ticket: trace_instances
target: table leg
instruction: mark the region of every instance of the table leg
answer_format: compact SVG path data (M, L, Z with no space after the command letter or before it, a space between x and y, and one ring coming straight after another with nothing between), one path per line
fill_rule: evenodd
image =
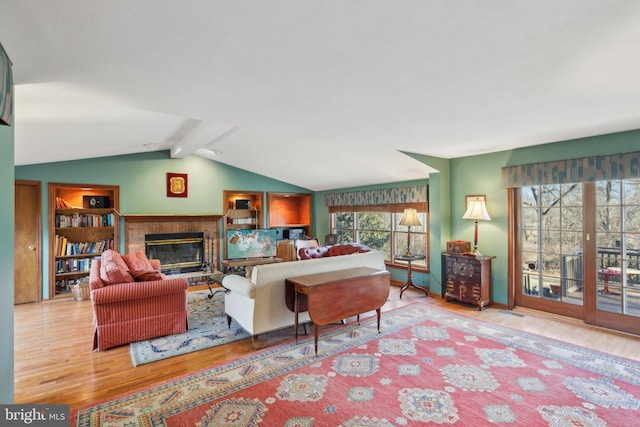
M381 309L379 308L380 309L376 309L377 315L377 327L378 333L380 333L381 315Z
M315 356L319 355L318 354L318 341L319 329L318 325L314 323L314 338Z
M213 298L217 293L221 292L228 293L229 291L228 289L221 285L220 284L221 288L217 289L214 291L211 285L213 284L211 283L207 283L209 290L210 294L208 296L209 299Z
M402 293L410 287L420 290L424 292L426 296L429 296L428 292L425 288L416 286L413 282L412 279L412 272L411 261L408 261L407 277L407 281L400 291L400 300L402 297Z
M294 290L294 306L295 320L294 324L295 330L295 334L296 344L298 341L298 331L299 313L299 309L298 292Z

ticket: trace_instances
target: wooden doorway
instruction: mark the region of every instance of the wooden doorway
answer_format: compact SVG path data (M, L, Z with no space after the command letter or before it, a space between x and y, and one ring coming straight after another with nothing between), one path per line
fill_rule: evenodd
M42 298L42 250L41 183L37 181L25 181L15 180L15 226L14 249L14 304L40 302Z

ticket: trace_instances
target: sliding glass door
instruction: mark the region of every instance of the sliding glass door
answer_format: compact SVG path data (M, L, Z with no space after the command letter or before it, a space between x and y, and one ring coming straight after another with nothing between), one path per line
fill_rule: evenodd
M583 255L583 184L559 184L522 187L520 191L520 238L522 274L521 286L517 295L517 304L539 309L575 316L578 312L574 306L584 306Z
M593 313L593 323L630 331L625 325L633 325L637 331L640 317L640 179L628 179L618 180L599 181L595 183L595 241L596 245L595 264L588 273L596 277L595 311Z
M627 179L577 183L527 186L517 189L515 194L517 242L514 265L522 265L522 275L515 278L515 304L559 314L580 318L589 323L635 333L640 333L640 179Z

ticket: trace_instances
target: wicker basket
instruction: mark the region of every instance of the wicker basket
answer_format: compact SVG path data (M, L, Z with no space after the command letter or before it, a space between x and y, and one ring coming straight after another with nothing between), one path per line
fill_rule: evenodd
M90 297L90 292L89 285L84 283L80 283L71 286L72 293L73 297L76 301L80 301L89 299Z

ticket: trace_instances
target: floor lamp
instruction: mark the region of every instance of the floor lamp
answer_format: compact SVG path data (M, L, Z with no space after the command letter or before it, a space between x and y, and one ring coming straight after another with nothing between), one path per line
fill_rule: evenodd
M399 224L408 227L407 246L407 250L405 254L406 257L411 257L412 255L410 249L410 240L411 226L420 226L422 225L419 220L416 209L412 208L406 208L404 210L402 218Z
M467 219L475 220L474 244L474 248L471 254L477 257L482 257L482 254L477 250L478 244L478 220L491 220L486 208L485 200L480 197L476 197L472 198L468 201L467 209L462 218Z

